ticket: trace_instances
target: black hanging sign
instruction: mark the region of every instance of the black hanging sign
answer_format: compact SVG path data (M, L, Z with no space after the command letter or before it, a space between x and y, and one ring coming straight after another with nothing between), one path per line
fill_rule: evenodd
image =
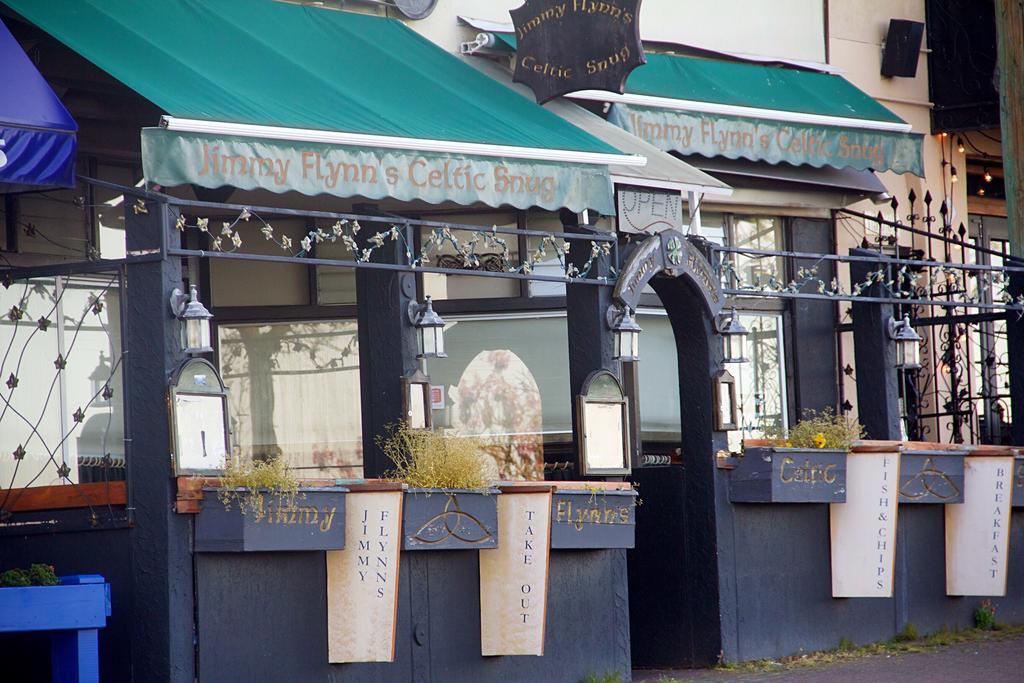
M537 101L541 104L566 93L591 89L622 93L628 76L635 68L646 63L638 26L641 0L526 0L524 5L511 11L517 43L514 81L526 84L534 91Z

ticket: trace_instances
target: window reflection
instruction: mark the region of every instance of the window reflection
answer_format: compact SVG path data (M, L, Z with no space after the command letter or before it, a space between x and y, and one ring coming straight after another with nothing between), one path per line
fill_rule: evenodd
M450 320L445 332L448 359L431 359L428 370L433 384L440 389L441 401L434 405L434 428L448 429L454 434L482 436L504 477L522 474L541 463L544 443L571 441L571 407L569 393L566 321L562 313L554 317L467 318Z
M750 331L747 342L748 363L737 364L730 370L736 379L739 420L740 430L729 432L729 449L739 451L743 438L763 438L770 434L783 434L788 427L785 373L782 339L782 316L777 314L757 314L740 312L740 321Z
M329 321L219 326L220 370L229 391L229 406L235 455L247 460L280 457L301 477L362 477L362 457L358 344L356 323L351 321Z
M0 386L4 399L0 412L0 443L9 444L6 457L0 459L0 481L13 488L124 479L125 465L120 317L118 279L116 274L35 279L13 283L9 288L0 288L0 310L6 312L0 320ZM19 461L10 455L19 446L25 451ZM58 473L66 466L66 478ZM20 309L20 317L11 313Z

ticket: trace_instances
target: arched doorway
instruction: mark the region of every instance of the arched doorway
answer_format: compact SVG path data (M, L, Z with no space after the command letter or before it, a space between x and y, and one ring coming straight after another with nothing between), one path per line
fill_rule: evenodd
M709 262L704 241L669 231L645 239L627 257L613 296L618 304L636 309L643 288L649 283L661 301L671 325L675 345L680 399L680 441L682 464L635 469L633 476L643 504L638 507L636 547L629 555L630 624L633 662L648 667L715 664L722 649L717 528L717 505L728 504L716 476L716 452L727 447L726 432L716 432L713 411L713 377L721 367L722 353L718 335L718 320L724 301L720 280Z

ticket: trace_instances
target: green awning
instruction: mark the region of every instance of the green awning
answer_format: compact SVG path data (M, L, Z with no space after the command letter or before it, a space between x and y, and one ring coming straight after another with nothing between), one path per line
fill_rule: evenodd
M841 76L771 64L718 60L687 56L647 53L647 63L633 71L627 80L625 95L595 91L575 93L572 97L614 102L608 119L665 151L762 161L865 170L907 172L923 177L922 134L912 134L910 125ZM513 34L493 33L497 44L515 51L517 42Z
M226 0L140 2L136 0L9 0L7 5L161 108L170 116L168 130L146 133L143 160L148 180L159 183L190 182L210 187L226 184L244 187L237 177L199 173L203 168L152 156L173 151L203 161L202 139L209 153L211 137L225 140L219 152L237 172L244 156L249 184L275 191L327 192L342 196L399 196L465 203L498 201L518 207L589 209L613 213L607 163L639 162L475 71L396 20L270 1ZM360 168L360 177L376 175L377 195L343 179L331 186L313 181L295 185L266 170L271 162L306 159L307 176L324 168L309 170L311 154L324 158L329 145L333 164L375 165L375 171ZM469 166L469 182L451 177L451 168ZM425 183L430 192L417 196ZM540 191L554 183L555 191Z
M624 95L587 91L572 96L614 102L608 119L661 149L682 153L766 161L865 170L907 172L923 177L922 134L911 134L911 126L841 76L775 65L723 61L673 55L647 54L648 63L636 69L628 78Z

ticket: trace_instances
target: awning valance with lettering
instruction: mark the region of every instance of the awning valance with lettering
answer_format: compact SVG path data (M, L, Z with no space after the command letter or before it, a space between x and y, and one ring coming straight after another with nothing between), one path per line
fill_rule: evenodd
M6 4L166 111L162 128L143 131L143 163L146 180L164 185L191 183L205 187L230 186L318 194L500 206L584 209L615 213L608 164L644 164L644 158L627 155L484 76L394 19L284 3L229 0L138 2L134 0L12 0Z
M71 187L75 184L74 170L77 124L5 25L0 21L0 113L0 192L15 192L57 187Z
M556 98L544 104L544 108L624 153L645 157L648 162L643 166L610 166L611 177L616 183L637 186L703 194L728 195L732 191L728 185L688 163L653 146L573 102L563 98ZM466 58L473 67L493 79L528 98L532 98L533 94L526 85L513 82L511 73L497 62L488 59Z
M725 61L685 56L647 53L648 63L631 72L624 95L593 91L574 93L572 97L613 102L608 119L663 150L692 154L821 167L866 169L923 175L922 147L923 135L911 133L911 126L839 75L769 64Z

